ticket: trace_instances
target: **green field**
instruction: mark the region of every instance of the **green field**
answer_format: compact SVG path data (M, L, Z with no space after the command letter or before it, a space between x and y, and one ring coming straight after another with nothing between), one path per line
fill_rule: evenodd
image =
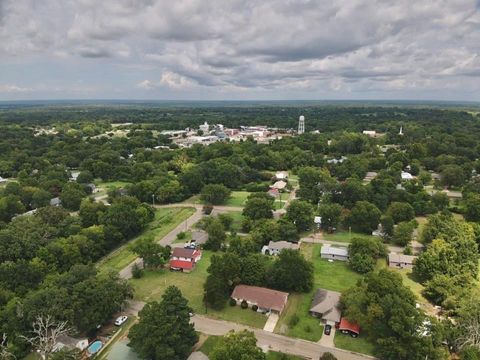
M104 182L100 180L96 179L95 179L94 183L96 184L97 188L101 188L99 189L101 190L94 194L97 195L102 195L107 194L108 190L112 189L113 188L120 188L124 187L129 184L131 183L123 181L118 181Z
M348 231L338 231L332 234L329 234L325 232L323 233L323 237L325 240L339 242L343 242L348 243L352 241L350 240L356 237L369 238L376 238L375 236L358 233L352 231L351 233Z
M156 210L154 219L142 233L130 242L120 247L99 261L97 265L99 270L102 271L112 270L116 272L120 271L133 261L138 257L130 250L130 244L131 244L143 238L154 238L156 241L162 238L171 231L179 224L183 222L195 212L195 208L161 208Z
M232 230L236 231L237 233L240 232L241 232L242 223L244 218L241 211L231 211L233 212L228 212L227 214L232 217L233 221L232 226Z
M247 198L250 194L250 192L244 191L233 191L230 196L230 198L226 201L224 205L226 206L239 207L243 207L245 204Z
M207 269L210 263L212 252L208 251L203 251L202 259L191 273L186 273L164 270L151 271L147 270L141 279L131 279L130 282L133 286L135 291L135 300L147 301L160 300L162 295L167 287L171 285L177 286L185 297L189 300L189 304L196 313L206 315L210 317L239 323L262 329L266 321L266 316L248 309L243 309L238 306L231 307L227 304L225 308L221 311L209 309L206 311L203 301L203 285L207 276Z
M336 331L334 339L334 343L336 347L342 349L356 352L368 355L374 356L374 345L370 342L365 337L361 335L357 338L353 338L349 335Z

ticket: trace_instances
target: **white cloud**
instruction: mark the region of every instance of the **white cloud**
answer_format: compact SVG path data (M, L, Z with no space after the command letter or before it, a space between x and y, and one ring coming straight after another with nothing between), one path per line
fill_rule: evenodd
M0 84L0 93L21 93L28 92L32 91L32 88L25 87L21 87L13 84Z

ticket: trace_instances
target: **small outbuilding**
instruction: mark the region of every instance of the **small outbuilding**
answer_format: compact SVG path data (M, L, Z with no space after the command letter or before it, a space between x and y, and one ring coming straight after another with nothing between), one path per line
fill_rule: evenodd
M388 258L389 267L404 269L402 268L412 269L413 267L413 263L416 258L416 256L406 255L394 253L392 252L393 253L389 253Z
M339 324L338 329L340 331L344 334L348 334L352 336L353 337L357 337L360 333L360 326L356 323L348 321L345 317L342 317Z
M321 249L321 258L326 259L332 260L347 261L349 260L349 255L348 248L344 247L336 247L329 245L323 245Z
M282 190L287 186L287 183L285 181L281 180L278 181L277 181L272 185L270 187L271 189Z

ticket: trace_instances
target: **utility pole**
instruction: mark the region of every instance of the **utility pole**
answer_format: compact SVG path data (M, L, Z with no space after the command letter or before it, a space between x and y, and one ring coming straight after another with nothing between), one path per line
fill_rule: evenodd
M155 206L155 194L152 194L152 206Z

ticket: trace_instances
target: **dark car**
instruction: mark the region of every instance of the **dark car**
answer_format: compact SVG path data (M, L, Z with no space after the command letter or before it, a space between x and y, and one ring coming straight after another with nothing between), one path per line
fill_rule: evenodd
M331 331L331 325L325 325L324 332L325 335L330 335Z

